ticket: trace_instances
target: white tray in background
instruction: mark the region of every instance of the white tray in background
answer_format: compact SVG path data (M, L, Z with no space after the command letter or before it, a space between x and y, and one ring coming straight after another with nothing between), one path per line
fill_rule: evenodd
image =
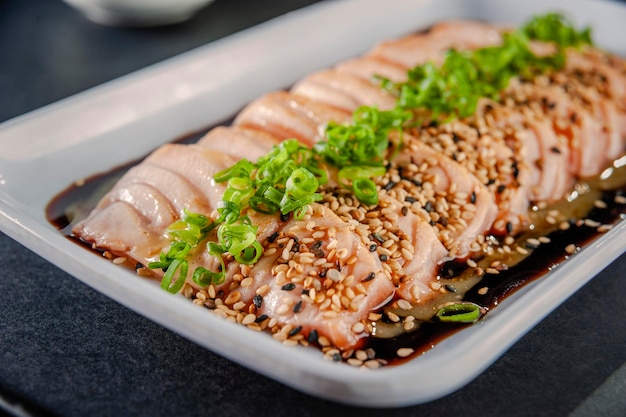
M365 370L324 360L318 350L283 346L268 335L226 322L182 298L165 293L157 285L80 248L59 234L45 219L45 206L54 196L74 181L98 173L142 156L163 143L226 118L262 93L288 86L306 74L352 56L362 54L379 41L409 33L448 18L473 18L502 23L520 24L533 14L555 11L567 13L579 25L593 24L595 40L601 46L626 57L626 7L610 2L566 0L505 1L501 0L346 0L316 4L184 54L12 120L0 125L0 230L99 291L147 317L232 360L307 393L342 402L366 406L397 406L421 403L446 395L472 380L527 331L626 249L626 221L613 229L549 275L515 293L479 323L448 338L426 354L401 365L375 370Z

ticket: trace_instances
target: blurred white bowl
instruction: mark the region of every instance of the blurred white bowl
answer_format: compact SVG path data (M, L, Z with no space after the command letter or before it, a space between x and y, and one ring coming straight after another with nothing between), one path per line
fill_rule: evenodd
M62 0L81 11L89 19L99 24L117 26L155 26L175 24L189 19L198 11L214 0Z

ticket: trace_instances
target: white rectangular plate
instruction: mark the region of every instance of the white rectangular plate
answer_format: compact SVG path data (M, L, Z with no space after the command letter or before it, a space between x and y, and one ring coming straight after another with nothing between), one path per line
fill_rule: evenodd
M0 228L5 233L99 291L147 317L232 360L303 391L325 398L365 406L397 406L415 404L441 397L471 381L528 330L626 249L626 221L620 224L549 275L515 293L479 323L448 338L426 354L398 366L369 371L326 361L316 349L286 347L267 335L228 323L182 298L165 293L154 282L142 279L67 240L45 220L45 205L75 180L108 170L145 154L167 141L229 117L242 106L263 93L287 86L311 71L334 64L342 59L362 54L379 41L424 28L445 18L473 18L503 23L519 24L535 13L562 11L581 25L593 24L596 43L626 57L626 8L614 3L573 0L504 1L500 0L349 0L321 3L287 15L15 119L0 125Z

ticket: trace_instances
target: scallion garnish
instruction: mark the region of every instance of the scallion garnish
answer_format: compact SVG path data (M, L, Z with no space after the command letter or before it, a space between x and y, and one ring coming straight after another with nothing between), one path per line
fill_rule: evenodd
M471 323L477 321L481 315L481 308L476 304L469 302L460 302L458 303L450 304L443 307L438 310L435 316L440 322L461 323Z
M549 13L544 15L534 17L522 27L521 31L526 34L529 38L546 42L553 42L560 47L576 47L587 44L592 44L591 33L591 28L587 27L580 31L576 31L572 24L562 15L554 13Z
M503 34L503 41L500 45L462 52L454 50L449 50L442 65L437 66L430 61L409 70L407 81L395 83L379 76L381 86L398 97L397 108L407 110L424 109L430 112L427 122L444 117L444 122L454 117L468 117L474 114L479 99L484 97L497 100L501 91L506 88L511 78L515 76L530 78L551 69L561 69L565 63L564 48L591 43L590 28L578 32L564 17L557 14L547 14L533 19L519 30ZM553 55L537 56L532 52L529 42L532 39L555 43L556 51Z

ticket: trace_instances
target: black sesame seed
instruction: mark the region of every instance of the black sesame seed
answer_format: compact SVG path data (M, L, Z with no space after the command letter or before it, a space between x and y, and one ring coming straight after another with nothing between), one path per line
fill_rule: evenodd
M314 330L311 330L307 338L307 341L312 344L315 343L317 343L318 339L318 334L317 330L313 329Z
M255 319L255 323L259 323L264 321L264 320L268 319L268 316L266 314L262 314Z
M377 249L377 245L374 243L372 243L369 247L369 251L371 252L375 252Z
M293 310L294 313L298 313L302 310L302 306L303 306L302 300L300 300L294 305Z
M429 124L428 123L428 127L434 128L438 127L439 124L438 123L436 120L431 120Z
M496 181L496 180L492 178L488 180L486 184L487 186L490 185L494 184Z
M253 304L254 304L256 308L260 308L262 306L263 298L261 295L258 294L253 297Z
M421 181L413 179L410 181L415 185L419 187L421 187L423 185Z
M408 196L405 199L405 201L411 203L411 204L417 201L414 197Z
M559 148L555 146L553 147L551 147L550 150L552 153L558 154L561 154L561 152Z
M140 263L136 263L135 268L136 270L142 268L143 266L144 265Z
M405 216L408 214L408 208L405 206L403 206L401 210L402 215Z
M338 353L336 353L332 355L332 360L335 362L341 362L342 358L340 354Z
M277 232L275 232L271 234L267 239L269 243L274 243L278 237L279 235L279 233Z
M375 278L375 274L374 272L370 272L362 281L363 282L367 282Z
M381 235L377 233L373 233L372 235L374 239L381 243L384 243L385 240L383 239Z
M449 292L456 293L457 291L455 287L451 285L447 284L444 286L447 291Z
M445 227L449 226L448 225L448 219L445 217L440 217L439 222L439 223Z
M289 214L282 214L281 212L280 219L283 222L287 222L289 219Z
M385 191L389 191L394 187L398 184L397 183L392 181L390 181L383 187Z
M461 141L461 138L455 133L454 132L452 136L454 143L457 143Z
M317 240L311 247L311 251L315 256L319 258L323 258L324 257L324 253L322 249L321 251L321 245L324 243L320 240Z
M323 269L319 272L319 277L321 278L325 278L327 273L327 269L325 268Z
M515 161L512 163L513 175L516 180L519 176L519 170L518 163L519 162Z
M507 222L506 227L506 229L507 233L511 234L513 230L513 224L511 222Z
M281 288L281 290L288 291L294 290L296 286L294 283L286 283L288 284L284 284Z
M388 260L388 256L385 254L381 254L379 257L380 260L384 262Z
M292 337L296 335L302 330L302 326L298 326L294 328L287 334L289 335L287 336Z
M497 187L497 193L499 193L499 194L505 191L506 187L506 186L502 184Z
M476 202L476 193L474 190L471 194L470 198L470 202L473 204L477 203Z
M301 293L305 295L309 295L310 291L310 289L302 289Z
M433 210L432 203L431 201L427 201L423 208L425 211L430 213Z

